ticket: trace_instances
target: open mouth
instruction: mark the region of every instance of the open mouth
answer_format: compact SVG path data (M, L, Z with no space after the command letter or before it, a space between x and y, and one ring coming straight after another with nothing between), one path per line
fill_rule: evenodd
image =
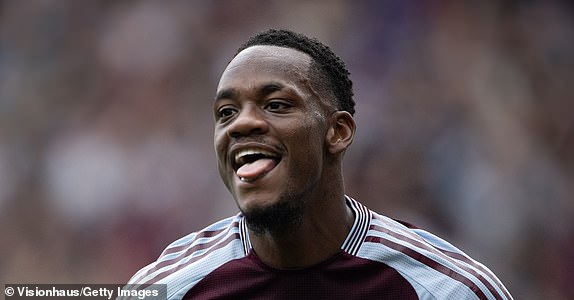
M281 159L281 156L275 153L265 150L257 148L245 148L247 149L242 149L235 153L232 164L236 174L242 182L252 182L260 178L277 166Z

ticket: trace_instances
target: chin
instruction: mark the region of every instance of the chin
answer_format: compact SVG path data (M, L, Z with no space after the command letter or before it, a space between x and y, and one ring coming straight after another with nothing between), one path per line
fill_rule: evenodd
M249 229L258 234L268 233L275 234L281 234L289 231L298 226L301 222L304 211L304 203L298 198L284 197L280 197L274 201L265 200L259 201L252 199L245 203L238 202L240 210L246 219Z

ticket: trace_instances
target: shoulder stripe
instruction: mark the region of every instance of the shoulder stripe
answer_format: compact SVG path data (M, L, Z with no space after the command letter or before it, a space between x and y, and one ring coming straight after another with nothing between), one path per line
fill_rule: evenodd
M205 256L216 250L224 247L234 240L239 239L239 233L235 233L228 236L228 238L212 247L207 251L198 256L192 257L187 261L183 263L177 265L172 268L168 269L157 274L151 278L147 280L144 284L151 284L155 283L171 274L176 272L199 260Z
M484 300L489 300L486 296L478 286L470 280L462 275L451 269L429 258L421 253L409 248L386 239L380 237L372 236L368 236L365 242L370 242L383 244L388 247L397 251L399 251L418 261L439 272L444 274L457 281L465 285L471 289L476 295L479 299Z
M507 299L511 299L509 294L496 277L491 274L490 270L459 253L438 248L422 242L380 226L374 224L370 225L372 230L384 233L397 239L408 243L415 247L437 254L443 254L448 257L449 261L458 267L459 267L473 276L486 286L490 293L497 299L502 299L500 293L490 282L494 282ZM389 241L380 237L370 236L366 239L377 240L378 242ZM424 259L433 260L418 252L417 256L424 260ZM481 271L484 275L479 274L476 270ZM413 235L419 237L414 232ZM488 279L484 277L488 275ZM376 218L382 221L382 219ZM452 272L456 272L453 269ZM415 250L409 249L411 251Z
M238 226L239 222L235 221L225 228L201 232L197 234L184 244L173 247L168 247L162 254L155 264L136 278L134 278L134 282L137 282L157 271L170 265L174 265L183 260L194 255L196 253L214 246L215 245L230 234L219 235L224 232L228 231ZM170 254L175 254L178 253L174 258L165 258ZM234 238L239 238L239 234L235 233L230 236ZM207 240L200 242L202 238L208 238ZM170 250L175 248L179 251ZM204 256L202 255L198 257Z
M213 237L226 230L228 228L222 228L222 229L207 231L201 232L195 235L195 237L190 241L182 245L175 246L173 247L169 247L164 250L161 256L164 256L173 253L179 252L187 248L192 243L197 240L201 238L208 238ZM231 223L231 227L237 226L237 222L236 222L232 224Z
M491 275L491 271L482 265L477 263L473 260L459 253L443 249L437 248L446 255L454 259L472 266L477 269L481 271L489 277L498 287L502 291L506 298L510 299L512 298L506 288L502 285L500 281L495 278ZM468 272L472 274L479 279L482 283L486 285L493 295L498 295L493 286L483 277L475 271L470 268L460 265L464 269Z
M157 266L158 269L178 262L179 261L183 258L193 256L193 254L202 250L207 249L218 243L218 241L222 239L224 236L221 237L216 239L209 240L209 242L201 243L196 244L198 245L193 246L185 251L186 252L181 252L177 257L170 259L159 262ZM235 223L234 226L236 225Z

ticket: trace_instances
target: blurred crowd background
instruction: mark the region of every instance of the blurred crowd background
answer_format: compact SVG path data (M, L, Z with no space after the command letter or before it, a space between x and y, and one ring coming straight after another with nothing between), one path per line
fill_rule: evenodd
M212 101L219 76L239 45L254 33L271 27L286 28L313 36L329 45L345 61L354 81L358 135L344 162L347 193L380 213L418 225L442 236L491 268L502 280L517 299L574 299L574 5L569 1L379 1L375 0L291 1L140 1L0 0L0 283L124 283L138 269L156 258L170 241L237 212L236 207L217 175L212 135L213 127Z

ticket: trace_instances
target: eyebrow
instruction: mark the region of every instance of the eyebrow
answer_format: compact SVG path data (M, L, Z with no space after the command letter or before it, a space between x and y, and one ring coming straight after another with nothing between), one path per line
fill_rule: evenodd
M268 95L274 92L279 91L285 88L285 85L277 82L270 82L264 84L258 88L257 93L258 97L263 97ZM227 88L229 89L224 89L220 91L216 94L215 101L222 99L230 99L237 98L240 92L235 88Z
M274 92L282 90L285 86L282 84L274 82L272 82L264 85L260 88L259 93L258 93L260 97L266 96Z
M225 89L220 91L216 94L215 101L222 99L228 99L235 98L238 93L236 90L236 89L231 88L229 89Z

